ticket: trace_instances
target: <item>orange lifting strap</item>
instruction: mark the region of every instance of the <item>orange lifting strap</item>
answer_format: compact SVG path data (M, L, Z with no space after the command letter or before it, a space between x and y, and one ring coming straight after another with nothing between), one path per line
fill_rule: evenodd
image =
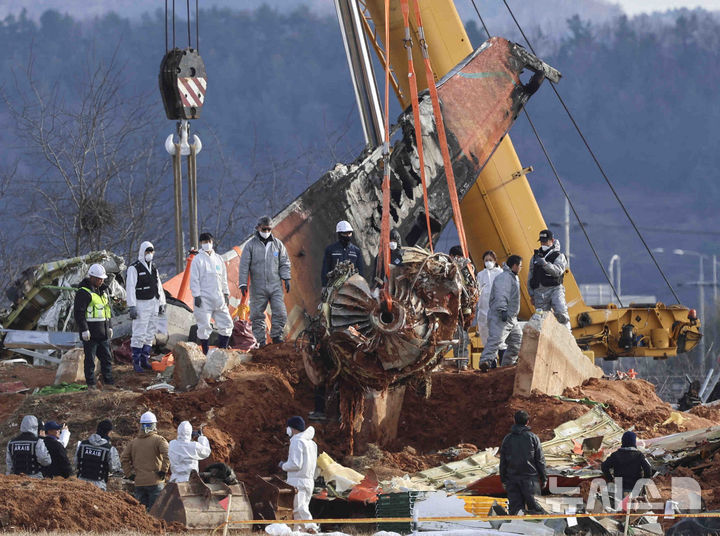
M424 60L428 88L430 93L438 134L439 142L442 154L454 218L463 254L467 258L469 258L466 239L452 165L449 152L443 118L439 102L434 76L430 62L427 45L424 33L418 0L413 0L413 6L415 11L418 36Z
M424 160L423 143L419 107L417 83L412 54L412 43L409 22L409 4L408 0L400 0L405 29L405 34L404 45L407 51L408 63L408 74L417 146L421 179L423 191L423 196L429 244L429 248L432 254L434 252L430 220L430 217Z
M389 43L390 35L390 18L389 14L390 0L385 0L385 37L386 57L389 60L385 62L385 103L384 117L385 137L383 145L383 168L384 173L382 186L383 200L381 222L381 231L380 246L381 261L384 267L384 283L382 294L389 311L393 305L387 288L387 279L389 274L390 256L389 244L390 224L389 220L390 212L390 181L389 140L390 136L389 109L390 67L389 59L390 57L390 47Z

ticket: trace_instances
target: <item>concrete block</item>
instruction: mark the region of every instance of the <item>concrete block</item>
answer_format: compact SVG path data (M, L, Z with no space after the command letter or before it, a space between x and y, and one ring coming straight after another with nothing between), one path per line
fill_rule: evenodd
M83 348L74 348L62 354L61 360L56 373L54 384L57 385L61 383L85 383L84 368L84 353ZM99 362L96 358L96 373L99 369Z
M172 351L175 363L173 374L173 380L175 385L178 390L186 390L191 389L197 385L201 378L201 374L207 359L203 353L201 347L194 343L182 342L178 342Z
M551 396L560 395L566 388L580 385L588 379L603 377L602 369L594 365L592 361L582 353L571 333L557 321L553 314L544 312L533 316L523 329L523 338L518 360L513 395L528 396L535 390Z
M184 342L188 340L191 326L195 323L194 314L183 307L168 303L166 309L166 313L164 317L159 317L158 333L156 336L156 342L164 346L168 351L172 351L179 342Z
M240 364L250 360L250 355L246 352L227 349L216 348L209 351L208 355L201 374L201 378L217 380L225 373Z

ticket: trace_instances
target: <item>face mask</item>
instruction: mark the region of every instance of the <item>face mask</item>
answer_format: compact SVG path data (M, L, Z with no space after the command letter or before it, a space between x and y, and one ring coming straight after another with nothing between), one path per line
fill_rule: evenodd
M390 240L389 245L390 250L396 250L398 245L397 242L393 241L391 241Z
M340 235L339 238L340 243L346 246L347 245L350 243L351 238L350 236L346 236Z
M146 256L144 257L146 262L150 262L153 260L154 256L154 254L153 253L149 253L144 255Z
M541 245L541 249L544 251L548 250L550 247L550 245Z
M205 242L201 244L202 249L207 252L213 251L212 250L212 242Z
M290 437L292 437L292 429L290 427L286 427L286 434Z
M495 267L495 262L491 261L487 261L484 263L486 268L487 269L489 270Z
M259 231L259 235L264 239L266 239L270 236L271 232L267 231Z

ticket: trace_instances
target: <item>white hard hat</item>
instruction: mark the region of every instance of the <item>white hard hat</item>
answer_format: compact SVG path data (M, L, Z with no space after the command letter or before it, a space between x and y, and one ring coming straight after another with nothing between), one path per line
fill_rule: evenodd
M148 412L143 413L140 419L140 423L143 424L148 424L157 423L157 420L155 414L150 411L146 411Z
M88 272L88 276L96 277L102 279L106 279L107 277L106 271L103 265L99 264L94 264L90 266Z
M352 227L348 221L342 220L337 223L336 228L336 232L339 233L349 232L353 232L353 231Z

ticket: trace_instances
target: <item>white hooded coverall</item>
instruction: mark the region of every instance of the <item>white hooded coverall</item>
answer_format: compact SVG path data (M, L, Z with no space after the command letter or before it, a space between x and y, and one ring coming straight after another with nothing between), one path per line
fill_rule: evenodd
M282 470L287 472L287 482L298 490L294 500L294 519L304 519L311 520L312 516L309 510L309 506L314 487L314 478L317 462L317 445L313 440L315 432L314 427L310 426L304 431L293 435L290 439L288 460L281 465ZM316 524L304 524L305 530L317 529Z
M182 421L178 427L177 432L177 439L170 441L168 454L170 462L171 477L169 482L187 482L192 470L198 471L198 461L207 458L211 452L211 448L208 440L204 435L200 435L197 441L191 441L192 431L192 425L187 421Z
M219 334L229 337L232 333L233 327L233 322L225 302L225 295L229 294L229 290L225 264L222 258L214 251L209 252L201 251L192 259L190 278L190 290L194 298L201 297L201 306L194 306L194 315L198 326L197 337L201 340L207 340L212 332L211 319L214 320Z
M522 338L522 331L516 319L520 309L520 290L518 277L507 265L503 263L503 272L496 277L493 283L490 296L488 319L488 340L485 344L481 357L481 363L495 361L501 343L505 341L507 345L502 362L502 366L514 365L517 361ZM502 321L502 315L503 310L507 315L507 321Z
M131 348L141 348L146 345L152 345L157 332L162 331L158 316L159 306L166 306L166 299L158 271L157 277L158 293L159 297L145 300L136 298L136 287L138 276L135 266L131 265L127 268L126 283L126 301L128 307L136 307L138 317L132 321L132 327ZM150 241L143 241L140 246L138 253L138 260L150 273L153 266L152 262L148 263L145 260L145 250L153 245Z

